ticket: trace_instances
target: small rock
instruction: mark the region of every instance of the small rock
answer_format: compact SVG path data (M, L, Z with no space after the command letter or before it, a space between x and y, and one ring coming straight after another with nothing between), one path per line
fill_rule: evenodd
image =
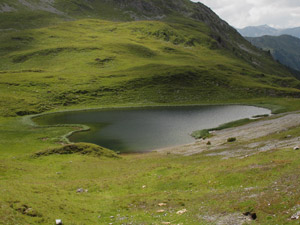
M88 189L85 189L86 194L88 191Z
M160 213L162 213L166 211L164 210L158 210L155 212Z
M185 209L183 209L176 212L177 215L181 215L187 212L187 210Z
M171 224L171 222L162 222L162 224L167 225Z
M79 190L78 188L76 192L79 193L83 193L84 191L84 189L83 188L79 188Z
M299 211L290 217L292 218L290 219L294 220L298 220L300 217L300 211Z
M146 185L143 185L142 187L143 189L146 188Z
M62 225L63 224L61 219L56 219L56 225Z
M110 219L114 219L114 216L110 216Z
M159 203L158 206L163 207L161 206L166 206L168 204L164 203Z
M299 146L295 146L294 149L295 150L299 150L300 149Z

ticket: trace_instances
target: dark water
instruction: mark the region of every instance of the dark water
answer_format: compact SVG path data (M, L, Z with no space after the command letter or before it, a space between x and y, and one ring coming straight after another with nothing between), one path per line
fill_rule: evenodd
M196 130L216 127L224 123L263 114L269 114L270 110L251 106L230 105L226 106L197 106L141 108L129 109L116 109L92 111L67 112L47 115L35 120L40 124L85 124L91 127L91 131L78 133L73 135L70 140L74 142L88 142L97 144L117 151L126 152L144 152L159 148L184 144L193 142L194 140L189 134Z

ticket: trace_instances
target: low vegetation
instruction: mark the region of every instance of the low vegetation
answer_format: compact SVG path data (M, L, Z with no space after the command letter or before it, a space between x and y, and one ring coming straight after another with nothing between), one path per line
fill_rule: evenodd
M77 154L93 156L100 157L117 158L119 157L115 152L102 147L94 144L86 143L76 143L72 144L68 144L61 147L50 149L46 149L48 150L38 152L33 155L36 157L47 156L55 154L59 155L70 154Z
M230 137L232 138L228 138L227 141L228 142L235 142L236 140L236 138L234 137Z
M195 138L196 139L204 139L208 138L212 135L211 132L214 131L221 130L229 128L236 127L246 124L252 121L254 121L253 120L246 118L247 119L243 119L227 123L221 125L215 128L205 129L197 131L192 132L191 136ZM263 117L265 116L260 116Z

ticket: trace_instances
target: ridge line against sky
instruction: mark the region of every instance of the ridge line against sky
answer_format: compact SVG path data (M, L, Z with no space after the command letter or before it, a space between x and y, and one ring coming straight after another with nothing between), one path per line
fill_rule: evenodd
M300 0L191 0L194 2L200 2L211 8L215 12L224 20L234 27L239 28L243 28L247 26L255 26L267 24L268 25L275 28L285 28L300 27Z

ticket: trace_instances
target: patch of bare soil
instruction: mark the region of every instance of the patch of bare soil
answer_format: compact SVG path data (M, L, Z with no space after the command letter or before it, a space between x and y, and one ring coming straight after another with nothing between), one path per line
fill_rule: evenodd
M270 135L286 131L292 128L294 128L300 125L300 113L291 113L289 114L276 115L265 119L254 122L238 127L226 129L214 132L211 138L204 140L197 141L193 143L180 146L171 147L157 150L158 152L172 154L192 155L204 152L210 156L221 155L225 158L236 157L246 157L255 153L268 151L280 148L292 148L300 144L300 137L288 137L287 139L281 140L255 141L255 139L266 137ZM230 144L227 140L234 137L236 138L236 142Z
M207 216L199 216L198 215L199 219L204 220L210 224L223 225L240 225L251 224L249 223L253 220L251 218L240 213L233 213L231 214L222 214L210 216L206 215Z

